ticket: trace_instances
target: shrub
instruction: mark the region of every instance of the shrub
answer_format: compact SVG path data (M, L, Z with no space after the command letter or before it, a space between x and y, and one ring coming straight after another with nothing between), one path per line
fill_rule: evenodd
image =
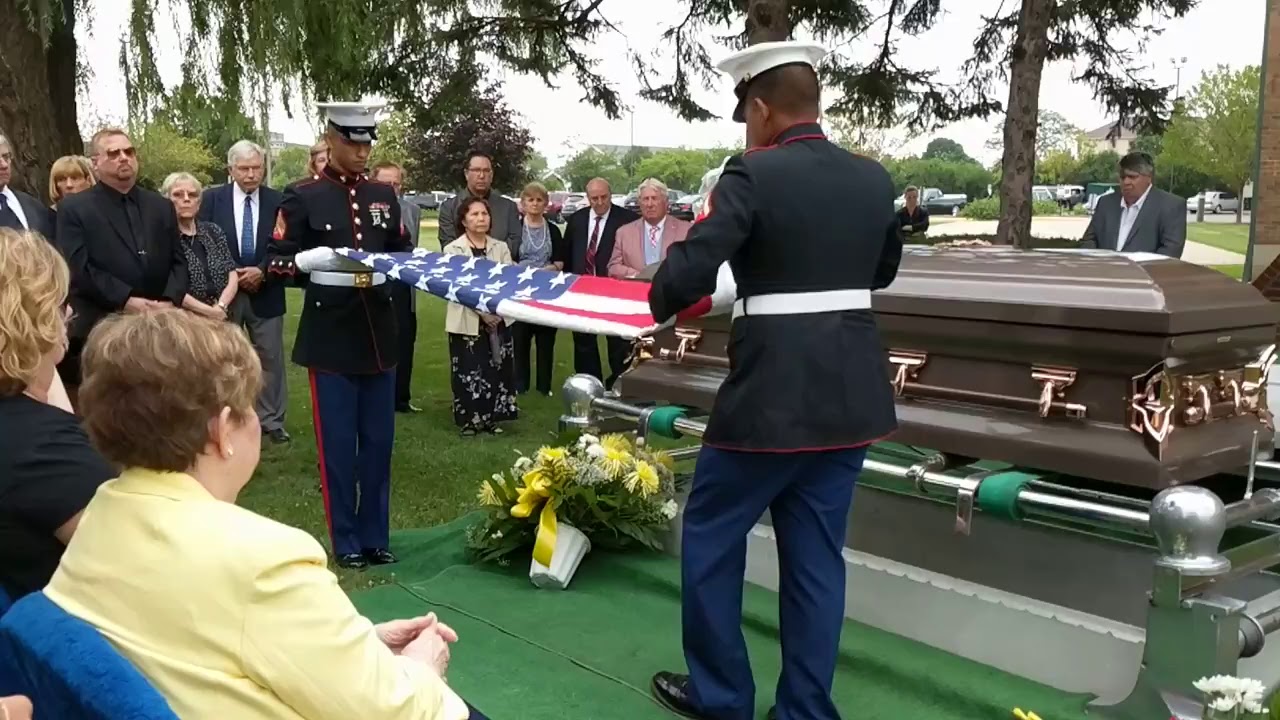
M1042 200L1033 202L1033 216L1055 216L1063 214L1063 208L1055 201Z
M966 218L976 220L998 220L1000 217L1000 200L996 197L976 199L967 205L961 210L960 215Z

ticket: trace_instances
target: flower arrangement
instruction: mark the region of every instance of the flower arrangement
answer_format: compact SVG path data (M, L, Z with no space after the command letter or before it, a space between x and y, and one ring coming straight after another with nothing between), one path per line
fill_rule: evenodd
M1223 675L1200 678L1193 686L1204 695L1204 720L1252 720L1268 717L1268 712L1264 704L1265 686L1257 680Z
M478 499L487 516L468 530L468 548L474 560L507 562L509 555L532 548L535 562L549 567L556 548L556 536L565 524L584 534L591 544L616 549L640 546L661 551L661 539L677 512L674 462L668 454L616 433L602 436L582 434L560 446L540 448L532 457L521 454L506 474L496 473L480 484Z

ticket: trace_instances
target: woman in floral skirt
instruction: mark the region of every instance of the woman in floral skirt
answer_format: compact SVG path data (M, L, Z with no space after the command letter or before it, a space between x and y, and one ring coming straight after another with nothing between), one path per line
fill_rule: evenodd
M450 355L454 421L460 427L462 436L473 436L481 432L497 434L502 432L496 423L517 419L518 411L514 389L514 348L510 329L500 316L475 311L457 303L450 303L446 311L445 325ZM508 264L514 263L507 244L486 235L491 225L488 204L482 198L468 197L460 202L457 209L458 238L444 247L445 254L468 255Z

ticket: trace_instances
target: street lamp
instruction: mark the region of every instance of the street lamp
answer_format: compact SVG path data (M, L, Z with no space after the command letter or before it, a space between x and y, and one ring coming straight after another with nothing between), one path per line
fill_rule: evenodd
M1176 72L1175 95L1175 101L1180 98L1180 77L1182 69L1186 65L1188 58L1184 56L1180 58L1171 58L1171 63L1174 67Z

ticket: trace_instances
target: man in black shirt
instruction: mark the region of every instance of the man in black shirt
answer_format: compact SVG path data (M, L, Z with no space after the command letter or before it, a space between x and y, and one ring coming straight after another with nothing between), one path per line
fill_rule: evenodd
M909 243L912 236L923 236L929 228L929 212L918 203L918 188L914 186L908 186L903 194L904 206L897 213L898 223L900 228Z
M138 163L136 151L128 135L120 129L106 129L96 134L91 142L95 172L100 182L88 190L62 199L57 212L57 242L71 270L70 304L74 312L67 357L59 369L74 400L74 387L79 385L79 353L91 329L106 315L116 312L142 312L171 305L180 307L189 286L184 254L180 246L176 212L171 202L158 193L136 186Z

